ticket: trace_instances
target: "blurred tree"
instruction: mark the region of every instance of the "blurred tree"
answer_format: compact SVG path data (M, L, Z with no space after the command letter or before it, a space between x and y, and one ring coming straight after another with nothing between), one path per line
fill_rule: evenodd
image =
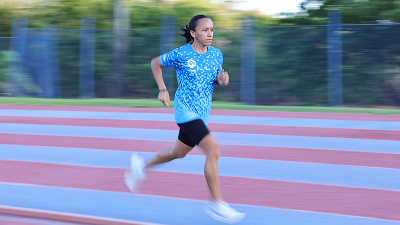
M367 23L392 22L400 22L400 2L397 0L305 0L301 5L301 12L291 16L293 17L283 18L281 21L282 24L294 24L298 25L311 24L325 24L327 13L329 11L338 11L342 12L344 24L363 24Z
M10 36L11 32L12 18L15 18L16 16L14 10L15 12L16 7L15 3L11 2L1 2L0 5L0 36Z
M113 24L113 0L59 0L57 1L51 1L47 3L42 3L37 5L28 16L30 17L30 27L40 27L43 25L56 25L60 28L65 29L79 29L81 17L96 17L96 28L101 29L111 29Z
M0 10L0 32L9 31L12 18L30 18L30 28L39 28L43 25L56 25L60 28L65 29L79 29L80 17L96 17L96 29L112 29L113 25L113 4L114 0L54 0L32 1L21 1L23 4L18 1L10 0L2 0ZM161 16L175 16L177 19L177 24L187 24L191 17L197 14L205 14L211 17L216 24L223 24L224 27L240 25L240 19L243 14L257 14L256 17L265 23L266 20L273 20L269 17L255 12L249 12L239 11L231 9L229 4L221 3L215 3L215 0L205 0L201 2L194 0L176 0L172 1L158 0L134 1L123 0L130 6L131 12L131 28L158 27L160 23Z
M400 50L398 38L400 31L397 22L400 22L400 2L397 0L306 0L301 4L302 12L280 20L280 23L284 25L321 25L326 24L327 11L337 11L342 12L343 29L342 33L343 41L343 66L344 104L353 104L370 105L375 104L400 105L400 92L398 86L400 55ZM282 55L279 59L285 59L282 63L288 63L291 56L296 55L306 57L301 60L295 60L300 64L290 68L295 69L295 73L300 75L302 79L306 78L301 70L305 64L310 71L323 71L324 68L322 55L314 61L304 64L307 57L309 59L311 47L319 39L318 36L310 36L310 43L297 45L297 49L292 48L288 51L278 52ZM295 42L304 42L301 33L295 34ZM298 90L299 86L300 78L293 78L292 83L297 84L292 87ZM360 26L356 24L379 24L379 26ZM297 91L297 96L302 96L306 92ZM323 76L313 77L314 82ZM285 68L281 68L280 73L285 73ZM276 48L271 46L267 49L270 51ZM289 34L280 34L287 38ZM289 79L281 79L281 82L285 82ZM323 84L321 78L318 83Z
M348 24L377 23L385 21L400 22L400 6L398 0L306 0L301 4L302 12L282 18L274 18L252 11L241 11L233 10L226 0L205 0L200 2L196 0L126 0L130 7L132 33L130 37L130 49L127 69L129 73L127 78L131 91L128 96L154 97L157 89L152 79L149 61L159 53L159 27L162 16L176 16L176 48L184 43L184 39L179 36L179 28L187 24L194 14L205 14L211 17L216 28L213 45L224 53L224 68L228 70L231 77L230 85L223 89L216 89L214 97L219 100L239 101L240 73L241 21L242 15L254 15L256 19L256 50L257 104L325 105L326 101L326 31L324 26L313 26L326 24L326 12L331 11L341 11L343 15L343 23ZM59 49L63 97L77 97L79 88L79 30L81 17L96 17L96 83L97 97L111 97L108 93L112 93L114 76L113 72L112 57L113 0L51 0L26 4L19 4L23 0L1 0L0 5L0 36L9 36L12 18L29 18L31 28L39 28L43 25L56 25L59 29ZM400 104L399 72L400 56L400 46L398 39L400 32L397 25L363 26L345 25L343 31L343 71L345 98L345 104L377 104L385 99L385 104ZM306 26L277 26L279 25L308 25Z

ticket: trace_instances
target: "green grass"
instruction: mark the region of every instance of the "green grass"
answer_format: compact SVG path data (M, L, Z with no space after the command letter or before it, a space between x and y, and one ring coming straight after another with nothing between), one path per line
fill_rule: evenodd
M38 98L16 97L0 97L0 105L42 105L65 106L92 106L115 107L135 107L158 108L163 108L164 106L156 99L111 99L107 98L85 99L48 99ZM224 102L214 101L212 104L212 109L241 110L264 111L276 111L299 112L308 112L331 113L342 113L365 114L392 115L400 115L400 109L389 109L367 108L336 107L322 107L300 106L272 106L250 105L246 105L234 102ZM173 107L173 102L171 102L169 107Z

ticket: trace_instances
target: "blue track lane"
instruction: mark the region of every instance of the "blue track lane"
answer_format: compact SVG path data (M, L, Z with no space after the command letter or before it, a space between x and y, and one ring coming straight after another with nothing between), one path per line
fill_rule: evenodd
M250 134L224 133L212 132L218 140L219 144L253 146L287 147L300 148L323 149L367 152L388 153L400 154L400 141L384 140L359 139L341 138L313 137L296 136L274 135ZM129 128L115 128L95 127L73 126L47 125L17 124L0 123L0 133L43 135L73 136L86 137L109 138L131 139L157 141L174 141L177 139L178 131L170 130L141 129Z
M309 163L237 158L225 157L221 157L219 163L219 174L224 176L243 177L259 179L279 180L284 181L329 185L387 190L400 191L400 170L396 169L366 167ZM115 168L128 168L129 164L130 152L123 151L74 148L44 147L39 146L0 145L0 159L7 160L50 163L70 165ZM203 174L205 156L189 155L186 157L160 166L153 170L172 172ZM145 159L155 155L153 153L140 153Z
M211 115L209 119L210 123L244 124L259 125L293 126L308 127L335 128L360 129L391 130L400 130L400 122L388 122L366 121L335 120L319 119L306 119L284 118L253 117L235 116L225 116ZM71 111L61 111L39 110L12 110L2 109L0 112L0 116L22 116L39 117L62 118L77 118L100 119L138 120L165 121L174 121L174 117L173 114L158 113L130 113L108 112L93 112Z
M17 224L35 225L85 225L80 223L66 222L60 222L53 220L45 219L33 218L25 217L21 217L9 215L4 215L0 214L0 221L3 222L7 222L7 224L11 224L12 222L12 225Z
M172 225L223 225L207 216L203 211L204 201L145 195L133 195L125 193L10 183L0 181L0 205L4 205L62 212ZM226 157L221 157L219 163L219 174L225 176L327 185L395 191L400 192L400 169L383 168L269 160ZM213 132L220 144L242 146L244 152L247 146L285 147L318 149L319 151L330 150L400 154L400 141L363 139L316 137L227 133ZM129 167L129 160L131 152L125 151L79 148L15 145L0 144L0 160L49 163L53 164L125 169ZM158 141L165 141L171 144L177 139L178 130L168 130L48 125L0 123L0 133L63 136L107 138ZM240 225L389 225L400 225L400 221L392 221L323 213L242 205L232 205L237 210L249 215ZM332 128L383 130L400 131L400 122L357 121L343 120L280 118L210 115L210 123L288 126L297 127ZM174 114L158 113L83 112L79 111L22 110L2 110L0 116L20 116L35 117L131 120L170 121L174 121ZM188 156L154 168L157 171L197 174L203 174L204 169L205 155L189 155ZM132 146L132 150L136 151L147 160L156 153L140 152L140 146Z
M221 223L210 218L203 211L204 203L206 202L173 198L139 195L134 196L130 194L111 192L65 188L4 183L0 183L0 204L18 207L24 207L36 209L57 211L121 219L173 225L220 225ZM400 225L400 222L349 216L310 212L240 205L231 205L236 209L248 214L247 218L239 224L244 225L268 225L272 224L287 225L293 225L295 220L297 225Z

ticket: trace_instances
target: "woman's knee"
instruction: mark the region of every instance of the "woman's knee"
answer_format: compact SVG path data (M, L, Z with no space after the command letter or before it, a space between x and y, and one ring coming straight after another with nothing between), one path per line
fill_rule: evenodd
M176 148L172 148L171 152L173 156L175 159L178 158L184 158L187 154L189 151L186 149Z
M208 151L207 152L207 157L211 157L215 159L219 159L219 158L221 154L221 153L218 147L214 147L216 148L213 148Z
M178 152L174 154L175 158L184 158L187 154L187 152Z
M221 153L217 142L215 138L210 134L209 134L205 136L199 144L199 145L205 152L207 156L208 157L212 157L217 159L220 157Z

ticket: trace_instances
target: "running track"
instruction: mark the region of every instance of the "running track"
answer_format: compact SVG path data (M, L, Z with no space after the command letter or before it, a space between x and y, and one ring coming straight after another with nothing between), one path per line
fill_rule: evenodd
M0 105L0 213L15 214L72 221L77 217L96 224L164 224L179 225L222 224L208 217L203 211L204 202L210 199L203 173L204 155L197 147L185 158L157 167L148 174L148 179L143 185L140 195L135 196L129 193L123 183L123 171L128 167L130 152L135 151L146 158L151 157L161 148L171 146L177 135L178 128L173 121L173 109L34 106L22 106ZM222 153L219 165L221 186L225 199L238 210L248 213L248 217L239 224L248 225L268 224L281 225L400 225L400 116L274 112L212 110L209 127L218 140ZM42 224L8 219L0 214L0 224Z

